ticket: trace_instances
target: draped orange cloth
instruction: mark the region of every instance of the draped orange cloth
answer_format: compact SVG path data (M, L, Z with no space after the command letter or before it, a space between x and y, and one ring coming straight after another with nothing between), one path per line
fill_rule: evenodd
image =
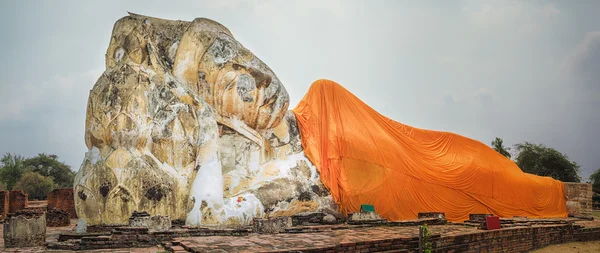
M329 190L343 212L358 212L361 204L372 204L381 216L390 220L416 219L419 212L444 212L449 221L464 221L472 213L490 213L503 217L523 216L532 217L567 217L563 182L554 179L525 173L513 162L481 142L448 132L419 129L392 120L378 113L337 83L327 80L319 80L314 82L305 96L294 110L297 120L305 153L318 169L322 181Z

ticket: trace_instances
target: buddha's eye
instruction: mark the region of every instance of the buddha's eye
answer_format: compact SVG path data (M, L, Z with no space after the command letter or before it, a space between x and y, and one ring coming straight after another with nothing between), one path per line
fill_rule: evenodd
M237 78L237 92L244 102L254 102L254 98L253 98L251 93L250 92L256 89L255 79L249 75L243 74Z

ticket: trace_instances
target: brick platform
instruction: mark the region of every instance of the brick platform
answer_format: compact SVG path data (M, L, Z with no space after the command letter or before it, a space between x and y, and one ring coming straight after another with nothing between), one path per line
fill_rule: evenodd
M217 230L205 228L174 228L168 231L154 231L143 228L128 228L112 226L82 235L74 234L74 225L57 228L48 228L47 247L39 248L18 249L18 252L71 252L71 250L85 250L85 252L163 252L167 250L173 252L348 252L376 251L381 252L416 252L418 245L418 225L428 223L432 235L430 239L436 252L523 252L553 244L579 241L600 240L600 221L591 221L576 219L520 219L504 219L504 225L511 226L500 230L486 231L459 223L453 223L445 225L433 225L443 223L437 219L428 219L380 224L349 225L345 224L310 226L294 226L279 234L254 234L247 230ZM0 238L0 252L16 252L17 249L3 249L3 243ZM72 225L77 220L71 220Z
M184 250L190 252L336 252L374 252L379 251L414 252L418 251L418 227L400 227L380 226L378 227L367 227L352 229L327 231L316 233L265 235L251 235L246 237L234 238L222 236L182 238L173 239L173 247L177 247L178 251ZM430 237L433 244L433 252L523 252L553 244L578 241L600 240L600 227L586 228L576 225L544 225L528 227L509 228L500 230L484 231L457 225L443 225L439 226L430 226L430 231L434 234Z

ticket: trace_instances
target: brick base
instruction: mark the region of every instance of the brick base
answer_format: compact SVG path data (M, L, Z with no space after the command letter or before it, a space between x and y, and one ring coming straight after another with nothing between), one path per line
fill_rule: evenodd
M47 244L48 249L78 250L120 248L127 247L147 247L161 243L184 248L192 252L201 252L203 247L223 249L230 251L243 251L251 248L260 251L271 251L275 249L279 252L364 252L393 250L395 252L414 252L418 251L419 241L418 236L402 234L392 231L386 236L374 236L376 232L391 226L374 226L368 229L363 226L350 226L342 237L336 232L309 233L302 235L282 235L254 234L249 236L250 230L216 230L204 228L189 228L173 229L169 231L150 231L146 228L118 227L112 227L112 231L83 234L61 234L56 242ZM587 228L580 225L566 224L556 224L552 225L535 225L528 227L517 227L486 231L473 229L469 231L463 230L459 233L439 233L445 229L454 227L454 225L431 226L430 230L433 234L430 238L434 252L524 252L554 244L582 241L600 240L600 227ZM356 237L351 237L356 233L366 233L370 236ZM194 237L185 240L175 239L181 237ZM195 239L201 245L194 244ZM317 246L309 242L318 242ZM252 245L259 240L260 244ZM218 238L216 239L201 239L203 238Z

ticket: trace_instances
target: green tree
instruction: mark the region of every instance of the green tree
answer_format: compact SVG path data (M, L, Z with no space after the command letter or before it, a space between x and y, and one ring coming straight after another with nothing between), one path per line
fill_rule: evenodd
M30 170L44 176L52 178L56 186L62 188L69 188L73 187L73 183L75 174L76 173L71 170L70 166L63 163L58 160L58 156L54 155L48 155L42 153L35 157L25 160L24 165Z
M41 199L45 199L48 193L54 189L54 183L51 177L47 177L31 171L26 171L22 176L13 189L18 190L22 190L27 193L30 199L35 199L39 200Z
M511 158L511 154L509 152L510 148L506 147L504 147L503 143L503 139L496 137L494 141L491 142L491 144L492 148L502 155L508 158Z
M596 193L600 193L600 168L595 171L595 172L591 174L589 178L592 184L593 190Z
M8 190L12 190L14 186L19 180L25 171L24 158L20 156L7 153L3 157L0 161L1 164L0 169L0 181L5 185Z
M548 176L564 182L580 182L579 170L580 166L575 162L570 160L567 155L561 153L555 149L547 147L542 144L536 144L528 142L515 144L516 156L515 163L525 172L542 176Z

